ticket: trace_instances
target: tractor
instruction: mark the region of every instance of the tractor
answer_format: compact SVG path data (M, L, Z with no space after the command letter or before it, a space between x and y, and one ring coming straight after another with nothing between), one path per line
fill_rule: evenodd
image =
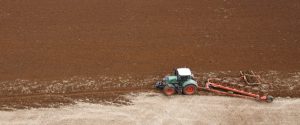
M163 90L163 93L168 96L172 95L176 93L179 94L192 95L196 93L197 93L198 87L198 85L190 69L188 68L178 68L173 70L175 71L170 75L167 76L163 78L163 80L156 83L155 87L160 89Z

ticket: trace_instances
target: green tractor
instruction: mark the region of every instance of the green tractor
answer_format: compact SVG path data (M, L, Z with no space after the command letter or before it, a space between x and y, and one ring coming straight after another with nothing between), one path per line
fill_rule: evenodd
M193 75L190 69L188 68L178 68L174 70L174 72L170 75L166 76L163 80L156 83L155 87L159 89L163 90L164 94L168 96L172 95L176 93L179 94L192 95L196 93L197 93L198 88L198 84L197 83L194 79Z

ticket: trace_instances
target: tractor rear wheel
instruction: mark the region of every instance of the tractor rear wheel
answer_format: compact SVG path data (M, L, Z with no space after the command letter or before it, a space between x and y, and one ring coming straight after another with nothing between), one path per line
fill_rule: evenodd
M194 85L188 85L183 88L183 93L186 95L191 95L195 94L197 89L195 88L198 88Z
M169 87L171 86L166 85L163 90L164 94L168 96L170 96L174 94L175 92L175 88L173 87Z

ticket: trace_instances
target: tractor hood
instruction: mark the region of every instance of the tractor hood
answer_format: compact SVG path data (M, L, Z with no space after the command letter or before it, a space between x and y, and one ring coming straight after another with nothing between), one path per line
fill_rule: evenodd
M177 81L177 76L166 76L164 79L166 83L176 83Z

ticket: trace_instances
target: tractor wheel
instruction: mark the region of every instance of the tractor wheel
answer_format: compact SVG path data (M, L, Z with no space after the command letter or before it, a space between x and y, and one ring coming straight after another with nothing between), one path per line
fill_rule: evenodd
M173 87L169 87L171 86L166 85L163 90L164 94L168 96L170 96L174 94L175 92L175 88Z
M188 85L183 88L183 93L186 95L191 95L195 94L197 90L195 89L198 88L194 85Z

